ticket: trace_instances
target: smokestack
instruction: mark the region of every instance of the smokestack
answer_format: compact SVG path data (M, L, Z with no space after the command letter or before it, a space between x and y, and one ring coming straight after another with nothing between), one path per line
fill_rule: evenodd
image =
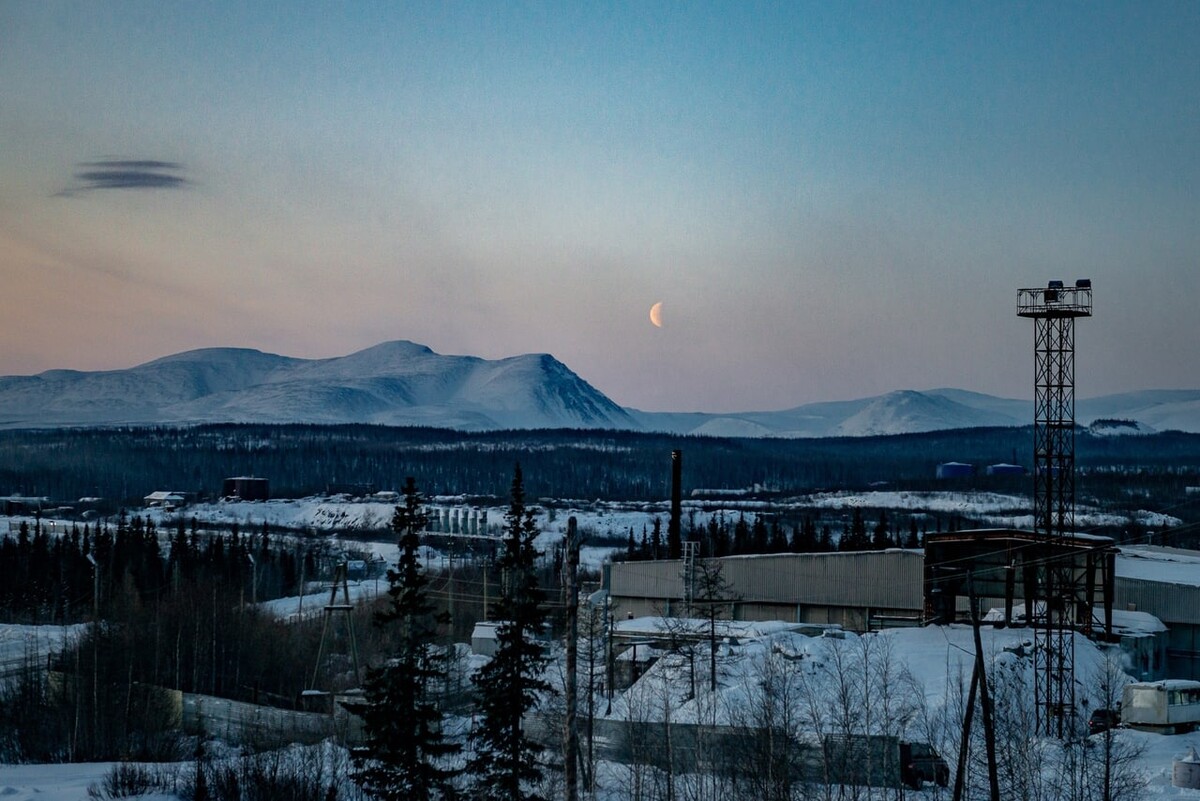
M681 519L681 494L682 450L673 450L671 454L672 468L671 502L667 541L668 547L668 557L672 559L680 559L682 554Z

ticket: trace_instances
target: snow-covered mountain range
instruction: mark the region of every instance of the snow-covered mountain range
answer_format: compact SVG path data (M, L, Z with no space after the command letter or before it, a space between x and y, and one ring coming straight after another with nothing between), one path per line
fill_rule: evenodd
M372 423L394 425L421 425L472 430L523 428L637 428L629 414L550 355L532 354L491 361L473 357L440 355L424 346L405 341L388 342L342 357L312 360L285 357L248 349L207 349L184 352L124 370L89 372L54 370L30 377L0 377L0 425L7 427L224 422Z
M53 370L33 376L0 377L0 428L235 422L418 425L466 430L549 428L590 428L751 437L865 436L976 427L1029 425L1033 417L1032 401L996 397L957 389L905 390L857 400L815 403L781 411L726 414L647 412L620 407L549 354L530 354L495 360L438 354L420 344L395 340L338 358L307 360L236 348L201 349L172 355L128 369L93 372ZM1148 390L1077 401L1077 420L1084 425L1096 423L1097 433L1152 433L1157 430L1200 431L1200 390Z

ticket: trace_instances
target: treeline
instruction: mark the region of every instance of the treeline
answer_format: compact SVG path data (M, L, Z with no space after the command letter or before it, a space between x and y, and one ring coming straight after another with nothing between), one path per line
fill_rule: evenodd
M877 482L910 489L944 487L934 479L936 464L948 461L968 462L978 467L971 487L1003 490L1026 487L1027 480L983 476L984 466L1007 461L1031 466L1032 431L1028 428L969 429L883 437L812 439L732 439L602 431L520 431L469 433L431 429L368 426L256 425L210 425L184 428L90 429L0 432L0 495L46 496L59 504L90 496L106 497L113 508L133 504L154 490L188 491L212 498L220 492L223 479L239 474L268 477L273 497L303 497L343 484L394 490L401 475L421 475L428 494L504 497L512 464L519 460L527 469L530 496L616 500L661 500L669 495L669 451L683 449L685 488L760 488L779 493L866 487ZM1161 485L1177 490L1197 481L1200 435L1169 432L1151 436L1098 438L1081 432L1077 439L1077 465L1081 476L1120 474L1154 490Z
M239 601L262 600L298 593L301 574L307 566L308 578L318 578L317 546L277 548L266 524L255 534L242 535L235 524L228 534L202 533L193 519L190 530L181 518L173 532L161 532L170 537L169 549L164 553L154 522L120 515L115 526L80 524L63 534L51 536L38 522L21 521L15 536L7 534L0 541L0 574L8 577L0 585L0 618L8 622L39 624L69 624L91 619L121 617L129 610L157 605L196 586L213 587L215 592L236 595Z
M356 606L350 617L325 630L320 614L299 622L284 621L252 602L299 592L301 581L319 579L329 565L317 544L276 541L269 532L213 534L184 526L163 533L138 518L121 518L115 529L82 527L52 538L35 523L0 541L0 567L7 579L0 586L0 615L9 622L70 623L97 618L54 656L29 652L16 678L0 685L0 757L7 761L42 760L179 759L178 705L166 690L200 693L296 709L305 689L341 690L360 681L352 669L355 646L363 666L389 650L386 634L370 626L371 605Z
M890 516L886 510L880 510L876 520L869 525L861 508L855 508L849 518L836 525L819 517L806 514L791 522L778 515L756 514L749 522L743 514L733 518L723 514L712 515L704 526L688 526L681 539L695 543L702 558L738 555L874 550L898 547L919 548L928 532L926 515L919 524L916 516ZM615 558L627 561L679 558L678 549L669 541L661 520L656 518L652 525L644 527L640 534L629 528L624 552L615 554ZM966 520L951 515L947 530L954 531ZM936 533L942 532L941 519L935 519Z

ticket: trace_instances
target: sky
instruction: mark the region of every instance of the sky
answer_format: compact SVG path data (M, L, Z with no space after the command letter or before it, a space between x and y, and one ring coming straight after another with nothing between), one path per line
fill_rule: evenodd
M1034 394L1033 324L1016 316L1017 288L1091 278L1095 315L1076 324L1078 397L1142 389L1200 387L1200 3L1190 2L696 2L167 3L0 1L0 375L123 368L195 347L244 347L303 358L337 357L388 340L409 339L441 352L494 358L548 351L619 404L647 410L750 411L869 396L893 390L955 387L1020 399ZM652 325L648 311L659 301L662 326Z

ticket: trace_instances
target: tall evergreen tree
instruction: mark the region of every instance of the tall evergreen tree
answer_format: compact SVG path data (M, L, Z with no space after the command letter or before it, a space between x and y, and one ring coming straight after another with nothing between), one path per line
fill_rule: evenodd
M763 554L769 552L769 532L763 515L760 513L755 515L751 530L750 553Z
M505 517L506 534L502 553L497 563L502 575L501 596L491 609L492 619L497 621L497 649L491 661L472 678L478 694L478 714L470 737L475 751L466 768L472 779L472 798L482 801L540 801L535 787L543 775L536 761L541 748L523 735L522 717L538 703L539 694L550 690L542 675L548 660L543 646L537 639L545 622L544 595L536 582L534 540L538 532L533 510L526 508L522 475L519 463L514 470L510 507Z
M651 544L651 559L656 560L666 557L665 550L663 546L661 523L661 519L655 516L650 540Z
M886 549L894 546L894 542L891 537L889 530L889 522L887 517L886 510L880 511L880 517L873 531L871 546L876 549Z
M770 528L770 537L768 549L770 553L783 553L789 550L788 539L779 517L775 516L772 520Z
M910 517L910 528L908 536L904 543L904 547L914 549L920 547L921 541L919 537L917 523L915 517Z
M354 753L355 779L372 797L394 801L431 801L458 797L453 782L456 771L445 762L461 749L442 735L438 695L446 686L446 652L433 643L439 625L446 625L449 616L436 614L428 595L427 579L419 561L419 533L426 528L427 518L413 477L405 478L403 505L397 506L391 525L399 537L400 553L396 568L388 571L390 605L375 617L376 626L395 625L398 629L396 652L387 663L370 671L365 686L364 722L366 733L366 745Z

